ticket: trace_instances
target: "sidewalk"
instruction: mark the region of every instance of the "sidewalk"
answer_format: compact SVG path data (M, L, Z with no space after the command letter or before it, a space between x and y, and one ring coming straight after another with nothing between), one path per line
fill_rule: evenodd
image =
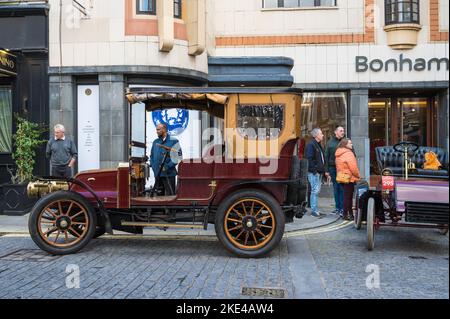
M308 213L300 219L294 218L294 222L286 224L285 228L285 232L295 231L321 227L336 222L339 218L339 216L329 213L334 210L334 199L327 197L319 197L319 210L326 215L319 218L310 216L310 209L308 209ZM10 234L14 233L19 234L28 234L28 214L21 216L10 216L0 215L0 234ZM209 224L207 230L177 229L168 229L165 231L152 228L144 228L144 235L187 235L194 236L198 235L201 236L208 235L215 236L214 225ZM126 233L118 231L114 231L115 234L126 234Z

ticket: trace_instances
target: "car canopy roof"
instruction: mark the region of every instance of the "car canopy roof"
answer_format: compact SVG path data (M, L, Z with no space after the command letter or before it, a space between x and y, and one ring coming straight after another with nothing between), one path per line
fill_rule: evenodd
M128 89L126 95L127 99L131 105L140 102L146 104L146 110L150 111L162 109L177 108L182 108L203 111L205 111L216 117L224 118L224 108L228 101L229 95L234 94L283 94L290 93L301 94L301 90L296 88L269 88L265 87L259 88L241 87L237 88L229 87L214 88L192 87L161 87L155 88L141 87L143 88L136 87Z

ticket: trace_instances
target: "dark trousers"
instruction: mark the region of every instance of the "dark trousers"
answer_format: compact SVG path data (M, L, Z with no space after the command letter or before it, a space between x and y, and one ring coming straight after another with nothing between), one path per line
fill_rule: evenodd
M51 173L51 175L55 177L68 178L72 177L72 168L71 168L67 166L52 166Z
M175 195L175 176L170 176L168 177L161 177L161 183L160 185L162 186L164 195L167 196Z
M354 187L355 183L349 183L347 184L342 184L344 191L344 201L343 203L344 217L348 216L352 217L353 215L352 207L353 197Z

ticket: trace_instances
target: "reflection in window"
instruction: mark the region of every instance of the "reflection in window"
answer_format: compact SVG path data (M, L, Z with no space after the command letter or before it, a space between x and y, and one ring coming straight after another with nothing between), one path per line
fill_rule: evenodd
M258 105L252 104L242 104L237 106L237 126L239 134L244 137L251 139L266 139L277 138L283 127L284 105L280 104L262 104Z
M312 129L317 127L321 129L324 135L323 147L327 141L334 133L335 127L338 125L343 126L346 131L347 129L346 121L347 103L346 93L342 92L308 92L303 94L301 109L301 117L300 121L301 137L299 154L303 155L304 148L311 138L310 133Z
M182 1L180 0L174 0L174 17L177 18L181 19L182 17Z
M332 6L336 6L336 0L263 0L263 8L285 8L308 7L317 7L324 6L328 7Z
M11 89L9 88L0 87L0 153L12 153L12 114Z
M156 0L137 0L137 14L143 14L156 15ZM174 17L177 18L182 18L182 0L174 0Z
M137 13L140 14L152 14L152 15L156 14L156 0L137 0Z
M385 0L385 25L401 23L415 23L419 24L419 0Z

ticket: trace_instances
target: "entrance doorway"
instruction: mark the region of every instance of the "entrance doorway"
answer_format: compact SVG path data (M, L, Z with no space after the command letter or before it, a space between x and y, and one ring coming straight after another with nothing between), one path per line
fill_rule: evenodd
M407 96L377 96L369 98L369 128L370 150L370 168L371 174L380 175L376 162L375 148L379 146L393 145L402 141L408 141L416 143L421 146L434 146L436 143L435 139L436 121L436 104L433 97Z

